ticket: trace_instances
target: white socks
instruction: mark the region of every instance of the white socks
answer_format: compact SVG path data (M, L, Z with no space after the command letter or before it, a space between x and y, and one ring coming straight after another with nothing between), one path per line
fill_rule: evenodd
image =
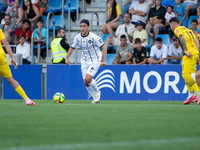
M91 86L87 87L86 88L90 95L94 98L95 92Z
M93 89L96 94L97 92L98 94L99 90L97 86L96 82L93 78L91 83L88 84L93 88Z

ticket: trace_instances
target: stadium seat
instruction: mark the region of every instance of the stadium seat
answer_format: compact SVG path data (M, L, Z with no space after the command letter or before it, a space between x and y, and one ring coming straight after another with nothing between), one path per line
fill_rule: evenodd
M70 3L70 12L75 12L77 8L77 0L71 0ZM64 12L68 12L68 0L66 0L65 7L64 8ZM80 11L80 0L78 2L78 8Z
M56 30L60 27L62 27L62 16L59 15L55 15L55 30ZM52 31L53 29L53 16L52 16L49 29L50 30ZM65 17L64 20L64 27L63 27L65 30Z
M24 6L23 5L23 0L21 0L20 3L20 7Z
M148 37L148 46L145 48L150 49L151 49L152 45L153 45L152 38L149 34Z
M45 9L45 13L52 12L62 11L62 0L49 0L48 2L48 6L46 10Z
M159 36L158 34L156 38L161 37L159 38L163 38L162 39L163 44L164 44L169 47L170 43L170 38L168 34L159 34Z
M106 61L108 65L111 65L115 58L116 54L107 54L107 60Z
M164 5L166 8L170 5L175 6L176 5L175 0L162 0L161 5Z
M198 16L197 15L193 15L189 17L188 26L188 28L191 28L192 26L192 20L196 19L197 21Z
M103 42L105 42L107 37L112 35L114 34L103 34L102 37ZM113 45L109 45L108 49L109 51L112 47L114 51L115 50L118 48L116 47L111 46Z
M47 17L45 16L41 16L42 20L43 18L44 24L45 29L47 26Z

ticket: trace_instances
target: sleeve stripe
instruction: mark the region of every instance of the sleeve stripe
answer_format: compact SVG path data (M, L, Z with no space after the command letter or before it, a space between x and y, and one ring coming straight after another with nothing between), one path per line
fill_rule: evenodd
M100 48L104 45L106 44L102 44L100 47Z

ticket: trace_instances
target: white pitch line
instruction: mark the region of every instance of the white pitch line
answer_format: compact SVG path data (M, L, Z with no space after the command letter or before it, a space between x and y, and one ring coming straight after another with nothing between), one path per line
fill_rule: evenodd
M200 138L200 137L191 137L187 138L181 138L163 139L157 139L143 140L127 141L123 141L105 142L87 143L79 143L71 144L53 145L44 145L28 146L12 147L4 148L0 148L0 150L58 150L56 149L63 150L82 149L85 148L92 148L109 147L114 147L119 146L123 147L130 146L134 146L132 147L143 145L160 144L178 143L193 142L199 142Z

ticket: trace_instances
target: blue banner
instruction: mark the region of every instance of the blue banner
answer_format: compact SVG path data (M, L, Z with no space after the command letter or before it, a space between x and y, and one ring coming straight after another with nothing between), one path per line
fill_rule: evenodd
M101 100L181 100L185 100L187 96L187 89L181 73L182 69L182 65L108 65L105 67L101 67L97 73L94 77L96 81L98 86L102 93ZM64 65L47 65L47 99L52 99L54 94L57 92L61 92L65 95L66 99L82 100L87 99L93 99L88 93L86 89L82 78L80 65L70 65L72 66ZM200 69L199 65L196 69ZM194 77L194 73L192 76Z
M10 66L11 71L14 79L19 82L19 83L26 93L29 98L34 99L42 99L42 66L40 65L20 65L19 64L18 69L14 69L14 66ZM22 99L15 91L13 88L4 78L3 81L3 98L6 99Z

